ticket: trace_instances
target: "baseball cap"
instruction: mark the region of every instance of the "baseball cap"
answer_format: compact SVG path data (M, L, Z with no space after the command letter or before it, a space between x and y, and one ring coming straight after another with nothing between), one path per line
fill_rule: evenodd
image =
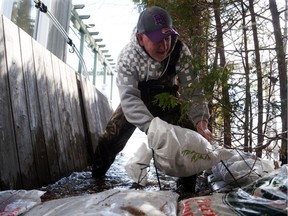
M171 35L178 35L177 31L173 28L172 24L172 20L170 15L167 11L160 7L156 6L152 6L142 11L139 17L137 25L137 29L138 33L142 33L146 35L150 40L154 42L158 42Z

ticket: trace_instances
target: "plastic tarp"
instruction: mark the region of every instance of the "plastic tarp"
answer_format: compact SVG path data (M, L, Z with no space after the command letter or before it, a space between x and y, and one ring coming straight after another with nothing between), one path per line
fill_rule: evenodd
M45 193L44 191L34 190L26 191L28 190L8 190L4 191L0 191L0 216L9 216L20 215L28 211L33 207L36 205L41 203L41 199L40 197Z
M52 200L41 203L40 196L45 192L36 190L28 191L21 190L17 191L4 191L0 192L0 216L14 215L37 216L80 215L113 216L133 216L137 215L170 216L215 216L213 215L230 216L236 215L241 216L261 216L259 215L287 216L287 208L288 200L287 196L288 178L288 165L283 165L282 167L258 179L252 183L242 188L237 188L233 191L226 193L214 193L213 195L190 198L177 202L179 195L171 191L151 191L135 190L113 189L94 194L89 194Z
M226 184L239 185L243 186L254 181L260 177L266 175L274 170L274 164L272 160L258 158L254 155L248 152L235 151L234 155L230 158L226 160L223 160L223 163L218 163L216 166L212 167L213 179L214 182L223 180ZM238 182L235 184L235 179Z
M112 189L100 193L64 198L48 201L36 206L24 215L27 216L35 216L39 215L52 216L90 215L97 216L133 216L137 215L170 216L177 216L177 204L178 194L170 191L153 191L127 190Z
M283 216L287 216L288 200L287 194L288 180L287 174L288 172L288 165L283 165L282 167L260 178L244 187L228 193L214 193L213 195L191 198L179 201L178 216L190 216L192 215L197 216L208 215L212 216L216 215L227 216L237 215L244 216L260 216L264 215Z

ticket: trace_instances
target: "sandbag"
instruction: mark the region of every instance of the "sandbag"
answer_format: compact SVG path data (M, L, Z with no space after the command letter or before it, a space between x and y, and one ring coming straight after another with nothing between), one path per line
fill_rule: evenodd
M44 191L34 190L7 190L3 191L0 191L0 216L13 216L20 215L28 211L33 207L36 205L41 203L41 199L40 197L45 193Z
M218 181L222 180L228 184L236 184L235 180L237 180L237 183L243 185L250 183L263 176L273 171L274 169L274 165L272 160L262 159L257 157L251 153L247 152L237 151L235 149L234 154L231 158L222 161L224 163L219 163L215 166L213 166L211 170L213 174L213 181Z
M45 202L35 207L25 214L25 216L33 216L37 215L54 216L88 215L99 216L127 216L142 215L165 216L177 216L177 200L179 196L177 193L169 191L148 191L116 189L112 189L98 193L80 196L69 197Z
M288 200L287 193L287 189L288 177L287 179L288 168L287 164L280 168L271 172L242 188L226 193L215 193L212 195L185 199L180 201L178 207L178 216L188 216L192 215L196 216L209 215L219 215L223 216L244 215L272 215L287 216L287 204Z
M147 144L144 142L142 142L139 147L135 152L133 157L130 158L127 162L124 167L127 173L127 174L132 180L140 185L145 186L147 183L148 177L148 173L147 169L149 168L151 159L152 159L152 150L148 148Z
M230 158L233 154L232 151L216 145L211 145L205 138L195 131L170 124L155 116L151 123L147 135L149 148L153 150L154 154L155 163L157 167L166 174L170 176L181 177L185 177L190 176L211 168L222 160Z

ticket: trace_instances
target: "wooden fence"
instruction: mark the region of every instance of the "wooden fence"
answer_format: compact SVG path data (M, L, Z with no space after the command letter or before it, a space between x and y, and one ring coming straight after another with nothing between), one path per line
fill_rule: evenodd
M81 171L91 164L91 157L96 146L99 136L103 131L112 112L107 98L103 95L85 78L76 74L74 70L65 64L5 17L1 16L0 23L0 190L9 189L33 189L53 183L61 178L70 174L75 171Z

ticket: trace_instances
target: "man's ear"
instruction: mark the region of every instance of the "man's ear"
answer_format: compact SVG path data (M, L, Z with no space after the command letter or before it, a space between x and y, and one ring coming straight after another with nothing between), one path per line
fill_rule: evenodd
M143 40L143 34L139 33L137 33L136 36L138 40L140 46L143 46L144 45Z

